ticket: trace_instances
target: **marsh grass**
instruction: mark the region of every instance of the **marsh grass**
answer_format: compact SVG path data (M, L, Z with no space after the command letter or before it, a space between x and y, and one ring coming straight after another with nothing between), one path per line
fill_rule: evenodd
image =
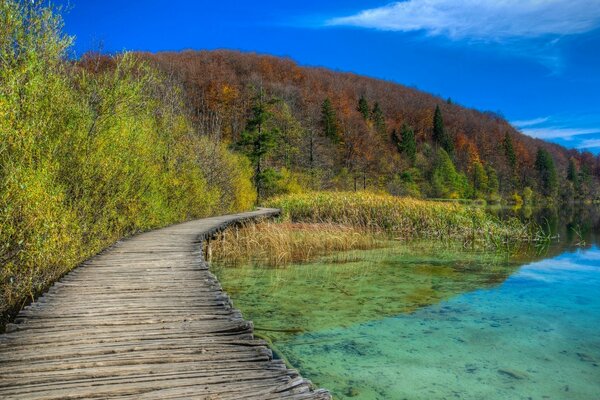
M321 256L340 251L359 250L371 249L384 246L386 242L385 237L367 231L363 228L330 223L301 223L266 221L250 222L223 232L219 239L211 244L215 262L238 265L256 261L271 267L278 267L293 263L309 262Z
M422 239L434 240L437 245L447 245L489 250L512 251L530 243L540 240L539 229L524 224L517 219L500 220L483 209L453 202L425 201L364 192L354 193L317 192L313 193L289 195L269 200L265 205L282 209L282 215L279 220L247 223L240 227L226 231L212 246L214 261L221 264L234 265L254 263L271 267L279 267L294 263L303 263L336 253L340 263L352 261L350 250L363 250L393 246L393 242Z
M318 192L289 195L271 199L266 202L267 206L282 209L282 220L291 222L338 224L384 234L396 239L407 239L426 238L444 241L458 241L470 246L498 248L519 243L536 241L539 228L523 223L516 218L501 220L480 207L451 202L428 201L367 192Z

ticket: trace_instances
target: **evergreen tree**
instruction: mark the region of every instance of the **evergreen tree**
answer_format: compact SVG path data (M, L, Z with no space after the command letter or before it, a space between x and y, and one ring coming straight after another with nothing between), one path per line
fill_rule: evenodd
M380 107L379 103L377 101L374 105L371 115L374 125L375 129L380 136L385 137L387 131L385 119L383 112Z
M573 158L570 158L569 161L567 172L567 179L575 184L578 180L578 174L577 167Z
M370 117L370 111L369 107L368 102L364 96L361 96L358 103L357 110L358 111L360 112L366 122Z
M324 136L329 137L332 141L337 142L339 141L338 128L337 118L335 110L329 98L327 98L322 102L321 113L321 124L323 131Z
M535 164L535 167L538 173L540 191L545 196L554 196L558 187L558 179L553 159L548 151L540 147L537 152Z
M238 146L244 154L248 156L254 168L254 181L256 188L258 201L263 193L263 184L269 177L269 172L265 173L263 166L264 161L274 147L278 133L277 129L270 128L266 125L272 116L268 108L274 101L265 102L262 88L255 98L251 116L246 125L246 129L242 133L239 141Z
M402 127L401 136L401 140L399 146L400 151L407 156L412 166L416 162L416 144L414 132L412 128L405 123Z
M439 106L436 106L434 115L433 128L433 140L436 145L442 147L448 154L448 155L452 156L454 152L454 144L452 140L445 130L444 125L442 114Z
M488 179L488 194L492 195L497 193L499 189L499 182L497 174L495 170L490 164L486 165L486 172Z
M514 149L513 142L511 136L507 133L506 132L504 138L503 142L504 152L512 172L514 173L515 171L516 166L517 162L517 158Z
M483 166L480 161L476 161L471 165L472 175L472 182L476 197L482 194L487 193L488 189L488 177L484 167Z
M390 136L392 141L396 147L399 153L402 153L401 144L401 137L398 133L396 129L393 129Z
M457 172L454 164L448 154L444 149L438 149L436 156L436 162L432 177L432 187L434 192L434 196L442 198L457 198L466 196L472 190L469 186L467 178L462 174Z
M437 105L434 113L433 126L433 140L435 144L439 145L443 142L445 133L444 128L443 118L439 107Z

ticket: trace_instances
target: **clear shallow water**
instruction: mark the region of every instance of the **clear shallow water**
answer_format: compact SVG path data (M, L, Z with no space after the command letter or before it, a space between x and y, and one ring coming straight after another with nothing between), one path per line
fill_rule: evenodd
M600 399L600 249L596 246L580 249L556 248L535 260L524 256L507 259L502 255L471 253L460 250L419 243L396 245L390 249L355 252L329 257L312 264L296 265L283 269L268 269L257 266L229 267L216 266L216 272L237 306L258 328L258 333L270 340L278 353L317 385L328 388L341 399Z

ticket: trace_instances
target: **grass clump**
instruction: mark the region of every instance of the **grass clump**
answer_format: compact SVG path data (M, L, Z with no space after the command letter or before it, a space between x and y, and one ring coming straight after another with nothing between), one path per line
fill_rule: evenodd
M517 242L534 240L532 229L515 218L501 220L481 208L455 203L450 203L422 200L368 192L313 192L282 196L268 200L264 205L281 209L283 220L292 222L340 224L375 232L382 232L397 238L425 238L461 241L465 244L498 247Z

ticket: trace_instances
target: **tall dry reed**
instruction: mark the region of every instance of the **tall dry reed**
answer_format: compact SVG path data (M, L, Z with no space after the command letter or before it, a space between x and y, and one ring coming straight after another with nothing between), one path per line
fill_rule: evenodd
M314 224L310 223L297 223L266 221L254 223L250 222L223 232L219 239L210 243L214 261L231 264L240 264L257 261L264 265L276 267L292 263L305 262L336 251L359 250L369 249L381 246L384 242L377 236L360 228L329 223Z

